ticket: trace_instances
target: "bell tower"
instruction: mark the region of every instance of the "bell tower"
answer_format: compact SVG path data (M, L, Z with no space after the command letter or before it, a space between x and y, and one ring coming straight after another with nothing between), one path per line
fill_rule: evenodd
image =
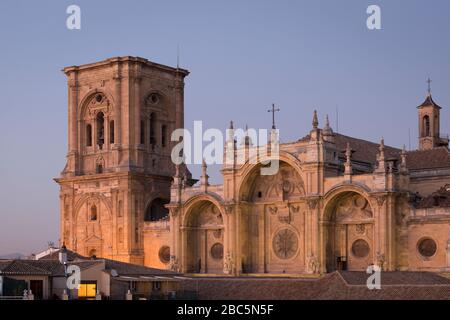
M421 105L417 107L418 111L419 137L419 150L429 150L437 147L444 146L448 146L448 138L440 138L440 113L441 107L434 102L431 93L431 81L432 80L428 79L428 92L427 96L425 100Z
M153 201L168 202L170 198L170 187L175 168L171 160L172 143L169 138L173 130L184 127L184 78L189 74L187 70L165 66L137 57L125 56L84 65L67 67L63 71L68 79L68 149L66 166L56 182L60 185L61 242L66 244L67 248L86 256L96 256L140 264L144 263L144 235L146 212Z

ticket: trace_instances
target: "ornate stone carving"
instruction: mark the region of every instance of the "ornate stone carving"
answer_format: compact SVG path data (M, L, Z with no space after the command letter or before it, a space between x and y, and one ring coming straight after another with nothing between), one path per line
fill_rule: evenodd
M223 270L224 274L233 274L234 272L234 262L232 256L230 252L227 252L224 258L223 265Z
M169 270L176 272L180 272L180 266L179 268L178 258L176 256L172 255L170 258L169 266Z
M307 256L307 265L310 272L314 274L320 273L320 263L317 257L313 254Z
M354 195L350 196L343 199L337 205L335 213L336 221L340 222L351 221L357 221L369 219L373 217L372 211L370 206L367 200L359 194Z
M269 206L268 209L270 213L274 215L277 214L278 210L279 209L275 206Z
M283 259L283 260L292 258L297 253L298 247L298 238L295 232L289 229L285 228L278 231L274 236L272 244L273 246L273 250L275 254L278 258Z
M380 267L381 270L384 270L385 256L385 255L379 252L377 252L376 255L376 263L378 267Z
M319 199L317 198L313 198L311 199L307 199L307 203L310 210L312 210L316 209L317 206L319 202Z
M386 195L379 195L381 196L376 196L374 197L376 202L379 207L382 207L385 202L385 201L387 197Z

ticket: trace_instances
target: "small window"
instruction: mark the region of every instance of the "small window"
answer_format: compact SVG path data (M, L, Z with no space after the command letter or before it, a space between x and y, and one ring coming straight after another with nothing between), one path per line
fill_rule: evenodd
M160 291L161 289L161 282L159 281L154 281L152 286L154 291Z
M90 217L90 221L96 221L97 219L97 208L94 204L91 208Z
M163 205L170 203L169 202L169 201L159 198L155 198L147 208L145 214L144 220L147 221L156 221L164 219L168 217L169 213L168 209Z
M110 135L110 144L114 144L115 138L114 125L114 121L110 121L110 133L109 131Z
M161 130L161 139L162 147L166 147L167 143L167 127L166 125L162 125Z
M141 121L140 126L140 144L145 144L145 121Z
M101 112L100 111L97 115L96 119L97 123L97 145L98 145L101 150L102 148L105 140L104 131L104 126L105 128L104 119L104 114Z
M162 263L166 264L170 262L170 247L166 246L162 246L159 251L159 258Z
M153 112L150 116L150 144L152 147L156 145L156 116Z
M262 198L262 193L260 190L258 193L258 198Z
M97 292L97 283L93 281L82 281L78 289L78 298L84 300L88 300L95 299Z
M424 238L426 239L423 239L418 242L417 249L421 256L425 258L430 258L435 255L435 254L437 250L437 246L436 242L432 239L428 238Z
M427 136L431 136L430 131L430 120L428 115L426 115L425 117L424 115L423 122L424 136L429 137Z
M86 127L86 146L88 146L88 147L92 146L92 127L89 123Z
M103 173L103 165L101 164L97 164L96 169L96 173L99 174Z

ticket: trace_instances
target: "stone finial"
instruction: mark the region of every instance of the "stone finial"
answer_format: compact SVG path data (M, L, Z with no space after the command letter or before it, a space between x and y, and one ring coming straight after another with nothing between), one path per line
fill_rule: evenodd
M203 159L202 164L202 175L200 181L201 179L201 184L204 188L205 193L206 192L206 188L209 184L209 177L207 173L207 165L205 159Z
M231 119L229 129L232 130L234 129L234 124L232 120Z
M312 125L314 129L317 129L319 124L318 119L317 112L315 109L314 111Z
M378 166L377 171L380 172L386 172L386 165L385 152L385 148L384 139L382 136L379 147L378 159Z
M407 171L406 158L406 147L404 144L402 150L401 154L401 158L400 169L401 172L405 172Z
M328 137L333 135L333 131L330 125L329 118L328 114L327 113L325 121L325 125L323 129L323 135L327 136L327 141L330 140L330 137Z
M352 169L351 158L352 152L350 147L350 143L347 143L347 145L345 155L346 155L345 170L344 175L349 176L352 174Z

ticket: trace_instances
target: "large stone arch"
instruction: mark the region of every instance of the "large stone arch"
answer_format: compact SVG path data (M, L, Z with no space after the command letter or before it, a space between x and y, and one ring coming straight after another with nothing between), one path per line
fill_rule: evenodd
M375 261L375 234L374 230L375 224L374 213L367 190L361 186L349 185L341 185L331 190L325 195L321 221L321 225L323 262L327 272L331 272L336 270L363 271Z
M191 201L186 208L184 216L182 229L184 233L183 240L183 252L185 253L183 259L184 270L189 273L207 273L216 274L223 273L224 246L225 228L224 213L217 199L211 196L196 196L195 201Z
M292 168L299 176L303 184L304 179L300 161L296 158L290 154L286 152L280 151L279 158L266 157L258 161L255 157L248 159L246 163L242 166L241 170L241 177L242 177L238 186L238 197L239 201L246 201L252 187L252 183L258 175L260 177L260 169L263 161L272 160L278 160L280 167L282 163L286 164Z
M114 109L114 104L115 106L114 100L112 95L109 91L97 88L93 89L92 89L86 93L84 95L78 105L78 119L83 119L86 113L89 103L94 99L97 94L101 94L107 98L111 107L111 109Z
M110 257L113 244L112 214L110 201L104 196L96 194L87 194L77 201L74 212L74 217L73 230L76 232L72 238L74 242L71 246L80 254L88 256L91 252L95 252L98 257Z

